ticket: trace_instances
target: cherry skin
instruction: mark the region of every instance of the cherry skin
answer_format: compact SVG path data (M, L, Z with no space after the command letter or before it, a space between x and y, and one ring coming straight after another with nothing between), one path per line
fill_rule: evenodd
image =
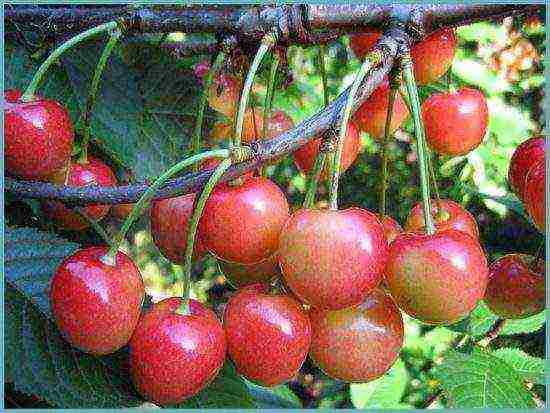
M223 322L227 340L228 354L234 362L237 370L248 379L263 386L275 386L286 382L296 375L303 363L308 353L311 341L311 329L310 322L300 303L287 295L268 293L268 287L262 284L253 284L238 291L228 302L224 312Z
M534 269L530 268L536 258L523 254L507 254L496 261L489 267L489 280L484 300L490 309L499 316L506 319L517 319L529 317L543 311L545 307L545 284L544 271L545 265L544 260L539 260Z
M199 222L199 229L203 243L212 254L224 261L243 264L253 264L262 261L275 253L279 243L279 235L289 215L289 206L285 196L276 184L263 177L254 177L243 180L242 184L236 185L219 185L214 189L205 205L202 216Z
M140 394L146 399L161 405L170 405L180 403L204 389L217 375L224 363L226 352L226 342L222 325L211 310L206 308L200 302L190 299L189 304L189 314L184 315L176 313L176 309L180 306L182 298L172 297L154 304L150 310L142 316L130 341L130 368L133 381Z
M410 316L428 324L452 324L467 316L484 296L488 279L487 261L483 251L477 240L463 232L451 229L439 231L432 235L412 233L404 233L391 244L385 274L388 288L397 305Z
M111 212L113 216L122 221L126 219L129 216L132 211L135 204L131 203L124 203L126 204L121 204L113 205L111 209Z
M508 174L508 178L511 189L517 194L520 199L524 198L523 192L525 187L525 183L526 175L534 164L545 157L545 143L544 138L539 136L525 141L517 147L511 159Z
M361 148L361 141L359 133L353 121L349 121L346 136L344 140L344 144L340 167L340 173L345 172L353 163L356 159ZM309 174L313 168L314 164L322 143L322 137L310 141L301 147L293 153L294 161L298 169L305 174ZM321 176L324 180L328 178L331 170L330 162L326 161Z
M219 112L231 119L235 116L240 96L241 84L240 80L236 77L228 73L223 73L223 72L216 75L209 90L208 102L210 107L218 112Z
M310 317L312 329L312 341L310 355L316 365L332 378L348 382L367 382L382 376L394 363L398 357L404 338L404 327L402 315L392 299L380 288L376 288L365 299L361 304L339 310L310 310Z
M477 239L479 235L478 225L475 219L470 213L457 203L448 199L442 199L439 201L435 200L431 200L431 211L437 230L455 229L464 232ZM406 232L425 232L425 227L422 203L419 202L411 209L405 225Z
M387 215L382 217L378 213L377 216L380 221L382 225L384 234L388 243L388 245L392 243L399 234L403 233L403 229L397 221L391 217Z
M127 344L138 321L145 292L141 275L138 268L128 256L121 252L116 253L116 265L109 265L103 262L103 257L108 252L108 247L90 247L76 252L65 259L57 269L51 281L50 292L51 308L57 325L64 338L73 346L87 353L98 355L110 354Z
M545 232L546 203L545 205L545 159L543 158L533 165L526 177L526 181L524 193L524 201L527 211L537 227L541 232Z
M5 165L6 172L11 175L27 179L43 179L66 167L70 159L74 137L74 130L67 109L55 101L39 97L29 102L24 102L20 100L22 93L18 90L7 90L3 93L5 98L4 115L4 139L5 145L4 149Z
M294 294L307 304L320 309L339 309L358 304L380 283L388 252L388 247L381 223L373 213L359 208L350 208L342 211L326 210L302 209L292 214L281 234L279 249L279 261L285 281Z
M371 51L375 44L380 38L382 33L376 30L367 29L359 33L356 33L350 36L350 46L357 58L361 60L365 58L367 52Z
M479 90L468 88L463 88L449 93L436 93L430 96L422 105L422 115L424 123L427 143L439 154L455 156L465 155L481 144L487 128L488 120L488 109L485 97Z
M241 287L260 282L267 282L280 275L280 272L277 253L258 263L248 265L235 263L231 263L220 260L218 260L219 267L221 271L231 284L237 287Z
M384 136L385 124L387 117L387 110L389 103L390 86L386 77L382 82L372 93L369 97L359 108L354 114L353 119L358 129L367 133L374 139L378 141L382 140ZM395 99L391 123L390 124L390 134L393 134L403 123L407 118L409 114L408 108L400 94L398 93Z
M117 179L110 167L100 160L89 156L86 163L81 163L75 162L70 165L66 184L69 186L85 186L89 185L112 186L117 186ZM43 204L45 214L59 225L65 229L78 231L89 227L89 223L81 216L77 212L72 212L59 201L45 201ZM84 207L84 212L91 218L98 221L105 217L108 213L111 207L110 205L92 205Z

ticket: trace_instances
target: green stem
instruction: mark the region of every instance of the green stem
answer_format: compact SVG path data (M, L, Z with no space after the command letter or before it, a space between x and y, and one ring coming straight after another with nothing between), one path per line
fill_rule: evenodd
M183 272L184 286L183 301L176 311L178 314L189 314L188 306L190 293L191 280L192 259L196 234L200 218L201 218L204 207L210 195L220 178L231 165L232 160L229 158L223 160L217 167L207 182L197 201L189 223L186 247Z
M420 103L413 70L412 62L408 53L407 55L402 57L401 61L404 78L411 107L411 114L413 118L416 138L417 153L420 175L423 209L426 232L429 236L435 234L435 227L431 213L430 202L430 192L428 175L426 157L426 152L424 132L424 128L420 112Z
M78 207L73 210L89 223L89 224L103 240L107 244L111 247L113 246L113 241L102 226L94 219L91 218L86 212L84 207Z
M304 208L311 208L315 200L315 196L317 192L318 183L326 160L327 153L323 151L320 151L315 160L313 168L310 174L310 179L308 185L306 194L303 205Z
M200 150L201 146L202 129L203 127L205 112L208 100L209 92L211 86L215 75L220 69L225 59L225 52L219 52L213 64L210 68L205 78L200 102L192 142L192 155L198 154ZM193 164L193 171L198 173L199 167L199 163Z
M388 149L392 116L393 116L394 104L396 97L399 83L392 80L390 83L392 86L390 89L387 114L385 125L383 141L382 142L382 150L381 157L382 161L381 170L381 192L379 212L382 218L386 215L386 197L388 185Z
M276 39L274 34L267 34L263 39L247 74L241 95L235 129L235 137L232 146L239 147L241 146L241 142L245 112L247 105L250 92L254 79L256 73L265 54L274 46Z
M271 115L272 104L274 93L276 77L279 64L280 60L277 54L273 54L269 77L265 99L264 104L262 136L264 140L267 138L268 124L270 113Z
M111 248L104 258L104 262L112 264L120 245L124 239L132 224L138 219L146 205L164 183L169 179L187 167L208 158L216 157L221 158L226 158L230 155L230 151L226 149L219 149L194 155L176 164L167 170L153 182L153 183L145 192L134 206L131 213L124 222Z
M116 29L118 25L117 21L112 21L89 29L70 39L54 50L39 68L25 91L21 97L21 101L26 102L32 100L36 91L36 90L44 75L51 65L58 60L61 55L67 50L78 43L88 38L98 34Z
M319 47L319 66L321 77L323 89L324 106L325 108L329 105L329 101L328 82L325 64L325 45L321 44Z
M83 138L81 147L82 149L79 161L81 163L87 163L87 158L88 148L91 132L90 119L91 121L91 113L97 97L101 77L103 73L108 59L115 47L122 34L122 33L118 28L112 31L108 41L104 48L97 65L92 79L87 98L84 116Z
M433 163L433 152L426 148L427 163L433 190L435 195L438 207L439 207L440 203L440 195L434 168Z

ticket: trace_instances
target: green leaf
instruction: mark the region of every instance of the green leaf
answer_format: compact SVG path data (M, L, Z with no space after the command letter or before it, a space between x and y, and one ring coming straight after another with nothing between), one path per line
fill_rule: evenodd
M452 325L445 327L455 331L465 333L474 336L481 336L489 331L498 318L495 314L492 313L483 301L480 301L475 309L468 317L461 321Z
M291 391L287 385L282 385L270 388L260 386L247 380L245 380L248 389L255 401L256 407L268 409L269 408L290 408L299 409L303 407L301 402L294 392Z
M402 397L406 388L408 380L408 373L402 360L398 359L397 361L387 373L381 377L373 381L367 383L355 384L350 384L350 392L351 400L354 406L359 409L370 408L398 408Z
M544 360L529 355L519 349L513 348L501 348L491 353L495 356L505 361L509 365L525 380L529 382L544 385L545 383L545 376Z
M521 377L506 363L501 359L483 351L476 350L471 354L465 354L454 351L447 353L443 363L434 370L434 374L447 396L450 406L462 408L534 408L535 404L529 392L524 388Z
M500 333L500 335L506 335L525 334L534 332L539 330L545 325L546 321L546 311L542 311L542 312L533 316L523 319L507 320L503 328Z

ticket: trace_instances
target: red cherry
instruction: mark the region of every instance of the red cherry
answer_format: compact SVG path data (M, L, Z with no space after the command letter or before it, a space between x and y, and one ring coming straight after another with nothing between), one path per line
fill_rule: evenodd
M126 219L130 214L132 211L135 204L131 203L127 203L125 204L121 204L113 205L111 209L112 214L118 219L122 221Z
M475 219L470 213L457 203L448 199L441 199L440 201L434 200L431 201L431 212L437 229L442 230L453 229L464 232L477 239L479 235L478 225ZM423 212L424 211L421 201L414 206L410 212L405 225L406 232L425 232L425 228Z
M543 158L533 165L527 174L525 181L524 197L524 201L527 211L537 227L541 232L545 232L545 219L546 215L545 194L545 159Z
M465 155L480 145L486 132L488 121L488 109L486 99L481 91L469 88L464 88L448 93L436 93L430 96L422 105L422 115L424 123L427 142L434 150L441 154L454 156Z
M361 148L361 141L358 130L354 123L351 120L348 125L346 136L344 142L343 150L340 167L340 173L345 172L353 163L356 159ZM307 174L312 170L322 142L322 138L318 138L310 141L298 149L293 154L295 164L302 173ZM326 161L324 167L321 177L325 180L329 175L331 168L328 161Z
M219 185L212 192L205 206L199 225L199 229L202 241L209 251L221 260L243 264L252 264L257 263L271 256L277 250L280 232L289 215L289 206L285 196L276 184L263 177L246 178L241 185Z
M221 72L215 76L209 91L208 101L211 108L219 112L232 119L235 115L240 96L241 86L241 81L236 77L230 74Z
M483 251L477 240L463 232L455 230L444 230L431 235L412 233L403 233L390 246L388 263L386 267L386 281L391 294L398 306L409 315L427 324L453 324L469 314L484 295L488 278L487 262Z
M411 56L414 66L414 73L417 84L422 85L426 85L435 81L441 77L450 69L457 47L457 41L454 29L449 28L440 30L433 33L423 40L415 45L411 48Z
M335 311L323 311L311 310L310 315L312 330L312 341L310 355L316 365L328 375L336 379L348 382L367 382L382 376L393 364L396 360L403 343L404 333L404 327L401 313L393 301L381 289L377 288L370 293L361 304Z
M117 180L111 168L98 159L88 157L87 163L72 163L69 168L66 184L69 186L85 186L89 185L112 186L117 186ZM71 212L60 201L45 201L43 204L45 214L65 229L78 231L86 228L89 226L88 222L77 213ZM84 212L91 218L97 221L105 217L111 208L110 205L92 205L84 208Z
M525 186L526 175L535 163L545 158L545 143L544 138L539 136L540 137L531 138L525 141L517 147L511 159L508 174L508 178L511 189L517 194L520 199L524 198L523 193Z
M403 232L403 229L397 221L391 217L387 215L382 217L378 213L377 216L380 221L382 225L384 234L388 243L391 244L395 239L399 235Z
M381 223L373 213L359 208L352 208L340 211L304 209L296 211L288 221L281 233L279 251L279 260L284 278L290 288L300 299L314 307L325 309L339 309L360 303L380 283L387 257L388 247Z
M485 297L485 301L490 309L496 314L505 319L516 319L529 317L543 311L545 307L545 283L544 272L545 264L544 260L539 260L535 268L531 270L530 266L535 258L524 254L510 254L502 257L493 263L489 269L489 280Z
M229 300L225 309L223 320L227 341L228 353L235 364L238 371L250 380L264 386L272 386L284 383L294 377L303 363L308 353L311 340L311 331L310 322L299 302L286 295L270 294L267 286L260 284L254 284L240 290Z
M366 132L374 139L380 141L384 136L385 124L387 117L387 110L389 103L389 95L390 89L388 81L386 77L382 82L373 92L369 97L359 108L355 113L353 118L359 130ZM396 95L390 128L390 133L394 133L408 117L409 113L407 106L399 93Z
M366 56L366 53L370 51L381 36L382 33L375 30L367 29L361 32L351 35L350 40L350 46L357 58L361 60Z
M29 179L40 179L53 174L66 166L70 159L74 136L73 126L67 110L57 102L39 97L29 102L20 102L21 92L17 90L7 90L3 93L5 98L4 115L4 124L5 130L4 143L5 168L8 174Z
M179 264L183 263L185 254L188 234L188 227L193 211L195 198L195 194L187 194L177 197L164 199L153 202L150 213L150 220L151 232L154 243L163 255L172 262ZM193 258L197 260L202 258L206 253L206 249L201 241L199 234L196 233Z
M85 352L97 355L109 354L123 347L129 340L138 321L145 292L141 275L138 268L128 256L121 252L116 254L116 264L112 266L106 264L101 260L108 251L108 247L90 247L76 252L65 259L57 269L51 282L50 295L52 312L61 333L71 345Z
M247 265L235 263L231 263L220 260L218 260L220 269L224 275L231 283L237 287L241 287L255 283L262 282L267 282L280 275L277 253L259 263Z
M142 316L130 341L130 368L133 381L140 394L145 398L161 405L177 404L198 393L214 379L223 365L226 352L226 342L222 326L213 312L194 299L189 301L189 314L183 315L174 312L181 304L182 298L173 297L154 304L152 308Z

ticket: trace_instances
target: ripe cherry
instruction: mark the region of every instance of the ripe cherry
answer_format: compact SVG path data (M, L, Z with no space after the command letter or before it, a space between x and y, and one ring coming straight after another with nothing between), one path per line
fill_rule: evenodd
M361 141L358 130L353 121L349 121L347 129L340 166L340 173L345 172L353 163L356 159L361 148ZM322 142L322 137L311 140L294 152L293 155L295 164L302 173L307 174L312 170ZM327 178L331 169L331 166L327 160L321 175L323 179Z
M464 155L476 148L483 140L488 125L488 109L486 99L481 91L469 88L464 88L448 93L436 93L430 96L422 105L422 115L424 123L427 143L439 154L455 156Z
M489 280L485 297L485 301L490 309L499 316L506 319L517 319L532 316L544 310L545 306L545 285L544 270L545 264L543 259L534 263L535 257L523 254L510 254L502 257L493 263L489 269ZM535 264L535 268L530 267Z
M466 233L477 239L479 235L478 225L475 219L470 213L457 203L448 199L442 199L438 201L436 200L431 200L431 211L437 230L455 229ZM417 203L411 210L407 219L405 226L406 232L425 232L425 228L422 203Z
M55 101L39 97L26 103L20 100L22 93L18 90L6 90L4 94L5 100L4 112L5 142L4 152L6 172L11 175L29 179L44 179L66 167L70 159L74 137L73 127L67 109Z
M228 354L234 362L238 371L248 379L263 386L273 386L284 383L294 377L303 363L308 353L311 341L311 331L310 322L300 303L289 296L269 292L267 286L262 284L253 284L238 291L228 302L224 312L223 322L227 340Z
M537 227L541 232L545 232L546 203L545 205L545 159L543 158L535 163L529 171L526 177L524 193L524 201L527 211Z
M375 44L381 36L382 32L375 30L367 29L361 32L351 35L350 40L350 46L356 56L360 59L364 59L367 53L373 48Z
M85 352L97 355L109 354L123 347L129 340L138 321L145 292L142 278L138 269L131 259L122 252L117 252L114 266L104 262L104 256L108 251L108 247L90 247L76 252L65 259L58 268L51 281L50 295L52 312L60 332L71 345Z
M384 136L385 124L387 117L387 110L389 103L390 86L386 78L372 93L369 97L359 108L354 114L353 119L358 129L367 133L374 139L380 141ZM390 134L396 131L408 117L409 113L407 106L398 92L395 99L390 129Z
M379 288L375 288L365 299L361 304L339 310L310 310L310 317L312 329L312 339L310 355L316 365L328 375L336 379L348 382L367 382L382 376L393 364L396 360L403 344L404 334L404 326L401 313L390 297Z
M69 186L85 186L89 185L112 186L117 186L117 180L111 168L99 159L88 157L87 163L72 162L69 168L66 184ZM86 228L90 225L82 216L75 212L71 212L64 204L58 201L45 201L43 204L45 214L65 229L78 231ZM105 217L111 208L110 205L91 205L86 207L82 210L92 219L98 221Z
M291 216L281 234L279 249L279 260L284 278L289 288L303 301L320 309L339 309L360 303L380 283L388 252L388 247L381 223L372 212L358 208L350 208L342 211L304 209L298 210Z
M289 206L285 196L276 184L263 177L254 177L243 180L242 184L234 185L219 185L214 189L205 205L199 226L202 241L209 251L221 260L243 264L252 264L257 263L271 256L278 248L280 232L289 215Z
M412 233L403 233L391 245L385 274L388 288L397 305L410 316L429 324L453 324L469 314L484 295L488 278L487 262L483 251L477 240L463 232L451 229L439 231L432 235Z
M388 243L388 245L392 243L395 239L399 235L403 232L403 229L397 221L391 217L387 215L381 217L378 213L377 216L380 221L382 225L384 234Z
M226 352L226 342L222 325L211 310L194 300L189 300L189 314L183 315L176 312L181 303L182 298L172 297L154 304L150 310L141 317L130 342L130 368L133 381L140 394L145 398L161 405L177 404L198 393L214 379L223 365Z
M280 272L277 253L273 255L258 263L246 265L245 264L231 263L220 260L218 260L219 268L230 283L237 287L241 287L260 282L267 282L280 275Z
M131 203L127 203L123 204L117 204L112 206L111 211L113 215L114 216L121 221L126 219L130 214L132 211L135 204Z
M223 73L223 72L216 75L209 90L208 101L210 107L219 112L232 119L235 115L240 96L241 86L241 81L236 77L228 73Z
M523 192L525 187L525 183L526 175L534 164L545 157L545 143L544 138L539 136L525 141L517 147L511 159L508 174L508 178L510 186L520 199L524 198Z

